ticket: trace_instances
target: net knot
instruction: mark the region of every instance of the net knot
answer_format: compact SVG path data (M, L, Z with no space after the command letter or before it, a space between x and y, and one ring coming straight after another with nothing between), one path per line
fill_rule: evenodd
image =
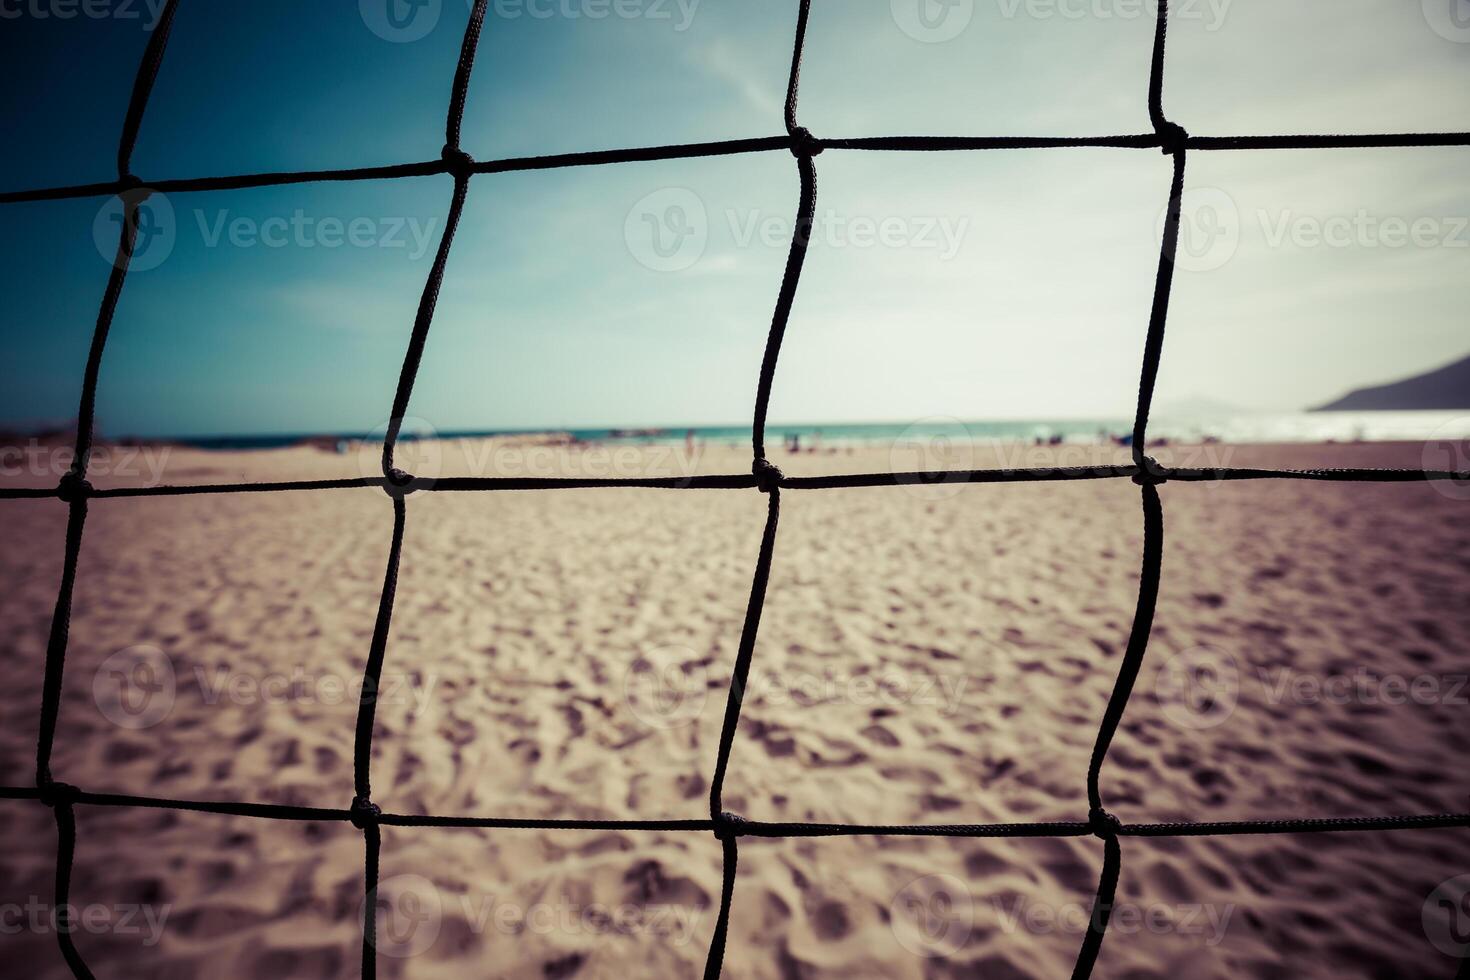
M794 156L811 158L819 155L823 149L821 142L806 127L798 126L790 131L791 144L790 149Z
M1168 120L1163 120L1156 127L1156 135L1160 138L1162 152L1167 155L1172 155L1184 150L1189 136L1185 128L1178 124Z
M1134 484L1140 486L1158 486L1168 481L1168 472L1154 457L1144 455L1131 479Z
M742 835L740 829L746 822L744 818L736 814L724 810L718 816L714 825L714 832L717 838L723 841L735 839Z
M411 474L391 466L385 472L386 483L384 488L389 495L396 498L406 497L418 489L418 478Z
M146 186L140 178L130 172L119 175L117 195L128 200L143 200L152 193L152 189Z
M763 458L755 459L751 469L756 479L758 488L764 493L768 493L779 487L784 479L784 475L778 467Z
M57 489L57 496L64 502L69 503L84 500L92 494L94 488L86 479L74 471L69 471L60 478Z
M445 144L441 151L441 158L450 173L457 178L467 178L472 172L475 162L472 156L457 146Z
M1105 841L1115 839L1119 834L1122 828L1122 823L1118 818L1101 807L1090 809L1088 817L1089 829L1094 836Z
M39 800L46 806L53 809L61 805L71 806L80 798L80 790L75 786L65 783L48 781L39 786Z
M359 829L366 829L369 825L376 826L381 816L381 809L366 798L360 797L354 797L349 812L349 819L353 826Z

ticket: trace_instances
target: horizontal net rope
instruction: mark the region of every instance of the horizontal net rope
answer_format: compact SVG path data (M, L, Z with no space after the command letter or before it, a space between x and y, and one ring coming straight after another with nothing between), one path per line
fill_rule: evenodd
M473 162L469 170L473 175L719 156L788 150L794 145L789 135L719 141L587 151ZM977 150L1105 147L1156 150L1164 145L1159 136L1153 133L1109 136L1044 137L984 136L901 136L815 139L815 146L825 149L910 152L972 151ZM241 189L302 183L377 180L439 175L452 172L443 159L367 167L150 180L147 186L159 192L183 193ZM1372 148L1470 146L1470 132L1388 134L1189 136L1183 143L1187 149L1207 151L1269 149ZM0 193L0 204L112 195L128 186L119 180Z
M1284 818L1213 822L1162 822L1118 823L1119 836L1158 837L1213 836L1225 828L1240 834L1339 832L1470 826L1470 813L1442 813L1352 817ZM874 836L890 835L969 837L1086 836L1092 832L1090 823L1078 821L958 824L881 825L755 821L725 816L733 835L755 837ZM288 821L351 822L352 809L231 801L185 800L112 793L98 793L65 786L73 804L86 806L167 809ZM379 824L398 826L489 827L516 829L554 829L684 831L711 831L716 822L706 819L655 820L504 818L486 816L379 813ZM40 799L43 793L36 787L2 787L0 799Z
M1093 911L1071 976L1090 977L1103 941L1123 865L1123 838L1367 832L1470 827L1470 813L1125 824L1105 809L1101 773L1147 650L1162 571L1164 511L1158 488L1161 484L1267 479L1393 483L1470 480L1470 472L1349 468L1328 469L1198 468L1164 466L1146 454L1147 424L1163 350L1188 151L1470 145L1470 133L1260 136L1192 136L1164 114L1163 89L1168 3L1160 0L1152 52L1147 103L1152 133L1090 137L907 137L817 138L797 122L798 90L811 1L800 0L780 136L476 161L461 148L462 115L489 0L476 0L470 12L451 86L440 159L374 167L143 181L131 173L131 159L180 0L166 0L137 70L119 142L116 179L105 182L0 193L0 205L118 194L125 208L116 257L104 294L86 361L72 467L55 488L2 488L0 499L60 499L68 505L64 563L47 646L34 786L0 787L0 799L39 801L53 810L57 833L54 893L60 923L67 923L78 806L170 809L272 820L349 822L363 832L365 907L376 901L382 826L714 833L722 845L722 896L704 972L707 980L721 976L742 838L869 836L1099 838L1105 847ZM1085 780L1089 809L1085 820L1030 823L880 825L752 821L723 810L722 792L752 661L776 544L782 491L945 483L1023 483L1125 478L1139 485L1144 517L1144 542L1138 601L1124 654L1095 741ZM991 469L787 477L765 457L765 426L773 379L804 263L818 195L814 158L826 150L951 151L1071 147L1159 149L1171 157L1173 171L1143 357L1129 465ZM624 820L519 819L488 816L384 813L371 799L371 755L377 688L386 657L407 515L405 497L415 492L570 490L596 488L758 490L767 495L767 514L726 703L706 819ZM778 151L795 156L800 189L796 221L757 383L750 473L662 478L602 479L451 477L426 481L394 468L394 454L472 177L483 174ZM353 753L354 797L346 808L174 799L90 791L53 779L50 766L58 718L73 593L89 500L133 497L358 489L382 489L392 501L393 528L359 702ZM453 175L454 187L446 225L417 309L384 440L381 477L205 485L95 488L87 480L101 360L137 238L139 205L152 193L200 192L313 182L391 179ZM55 930L63 958L76 978L93 977L65 927ZM376 977L375 914L363 919L362 977ZM1470 958L1456 975L1470 980Z
M868 488L885 486L966 483L1030 483L1137 478L1144 471L1132 465L1109 465L1094 467L1046 467L944 471L881 472L793 477L782 475L769 478L780 489L805 490ZM687 476L579 479L554 477L443 477L413 484L416 492L520 491L613 488L731 490L758 488L760 480L754 473ZM1287 469L1241 468L1176 468L1153 464L1149 471L1154 482L1223 482L1261 480L1285 480L1319 482L1405 483L1470 481L1470 471L1369 468ZM0 499L49 499L80 493L94 499L234 493L374 488L387 490L395 481L381 477L348 478L294 481L70 489L44 488L0 488Z

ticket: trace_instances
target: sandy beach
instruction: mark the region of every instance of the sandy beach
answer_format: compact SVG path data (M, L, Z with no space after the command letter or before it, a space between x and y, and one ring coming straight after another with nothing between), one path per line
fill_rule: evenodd
M785 492L770 588L724 794L725 808L750 819L858 823L974 823L1084 819L1086 765L1135 609L1142 540L1139 489L1119 479L1032 485L955 485ZM386 812L546 818L702 819L766 504L756 490L413 493L373 746L374 799ZM1105 805L1126 823L1470 811L1462 757L1470 725L1470 493L1442 486L1257 481L1166 485L1163 583L1148 657L1101 778ZM391 532L392 504L376 488L95 501L85 527L53 771L82 789L159 797L344 806L352 799L352 730ZM724 975L755 980L1066 977L1070 972L1103 861L1100 841L859 838L742 841ZM1453 977L1453 900L1435 888L1470 871L1470 829L1124 841L1119 905L1095 974L1112 980ZM707 833L387 828L383 829L381 977L631 978L700 976L720 897L720 843ZM98 977L302 978L358 975L363 839L349 824L272 821L144 809L80 806L72 902L96 914L75 942ZM0 784L31 784L45 645L62 559L66 506L47 500L3 502L9 546L0 550L0 644L7 666L0 731ZM404 445L404 467L420 475L625 476L747 472L749 447L548 446L481 440ZM0 801L0 950L36 978L69 976L46 920L55 854L53 816L36 802ZM351 477L375 474L375 454L304 447L258 452L104 448L93 471L98 486ZM1160 460L1195 466L1422 466L1418 444L1164 447ZM967 446L947 450L965 467L1127 461L1124 448ZM772 448L788 475L912 468L924 462L887 446L791 456ZM47 465L30 465L5 485L55 485Z

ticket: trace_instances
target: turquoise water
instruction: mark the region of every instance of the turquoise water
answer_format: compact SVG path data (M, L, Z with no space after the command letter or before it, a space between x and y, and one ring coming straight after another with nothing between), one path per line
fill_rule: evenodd
M1195 441L1211 438L1226 442L1416 441L1470 438L1470 411L1292 413L1186 417L1159 416L1149 421L1150 440ZM1066 442L1095 442L1126 437L1131 430L1131 419L964 420L933 418L916 422L767 424L767 444L775 447L795 436L803 447L890 443L905 439L949 439L965 442L1027 442L1056 439ZM550 431L563 432L585 441L648 442L681 442L690 435L701 442L749 443L751 426L668 426L652 429L580 428L563 429L449 431L430 433L422 428L406 433L404 438L466 438L530 434ZM228 449L262 449L293 445L307 438L322 438L320 433L188 438L173 441L203 448ZM365 433L326 434L345 439L365 438Z

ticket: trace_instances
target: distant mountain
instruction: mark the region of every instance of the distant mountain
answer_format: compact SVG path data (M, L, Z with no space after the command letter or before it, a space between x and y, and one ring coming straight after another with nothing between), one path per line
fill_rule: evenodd
M1384 385L1357 389L1334 401L1309 410L1312 411L1444 410L1470 409L1470 356L1456 362L1424 374Z

